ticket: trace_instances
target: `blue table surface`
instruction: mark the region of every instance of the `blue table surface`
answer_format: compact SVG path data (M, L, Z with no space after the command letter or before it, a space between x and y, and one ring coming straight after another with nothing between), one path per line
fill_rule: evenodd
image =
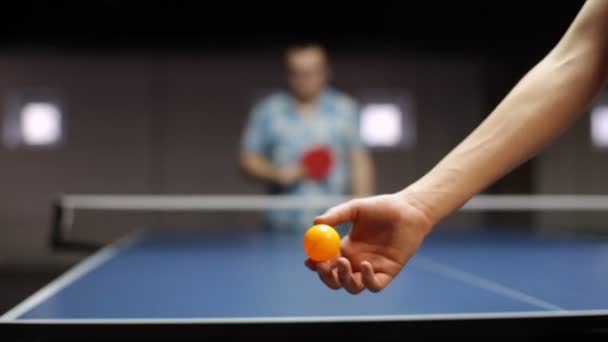
M366 292L356 296L326 288L315 275L303 266L304 255L300 235L258 233L236 235L195 232L160 232L143 234L131 243L118 248L115 255L75 280L22 315L19 319L75 319L226 318L387 315L466 314L568 311L608 309L608 241L595 239L575 239L547 238L535 235L492 231L460 232L439 229L428 237L417 254L387 289L377 294Z

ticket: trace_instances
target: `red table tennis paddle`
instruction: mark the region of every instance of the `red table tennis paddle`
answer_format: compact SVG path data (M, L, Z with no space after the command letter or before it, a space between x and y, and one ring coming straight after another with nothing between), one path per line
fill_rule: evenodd
M301 159L302 165L305 170L308 177L316 181L321 181L327 177L333 165L333 157L330 148L326 146L317 146L308 150L303 154Z

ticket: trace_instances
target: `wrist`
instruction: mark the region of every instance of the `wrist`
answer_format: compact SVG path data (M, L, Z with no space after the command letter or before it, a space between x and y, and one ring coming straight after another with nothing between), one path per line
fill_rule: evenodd
M273 177L274 181L278 183L283 185L288 186L292 185L302 180L305 176L305 172L303 168L298 164L291 164L293 165L278 166L273 169Z
M432 226L436 225L441 219L437 212L436 208L431 201L423 196L416 190L411 186L410 186L396 193L395 194L399 201L406 205L414 208L421 212L426 218L429 222L431 227Z
M442 220L460 207L466 200L465 190L459 189L455 174L452 173L441 175L434 174L425 176L410 185L397 194L409 204L420 210L435 224Z
M268 177L270 180L271 181L276 183L280 183L281 177L281 171L279 166L274 166L270 168L268 173Z

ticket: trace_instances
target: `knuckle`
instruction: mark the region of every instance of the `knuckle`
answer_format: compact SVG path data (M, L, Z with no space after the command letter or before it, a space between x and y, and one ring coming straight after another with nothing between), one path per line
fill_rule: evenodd
M348 292L349 293L353 295L356 295L362 292L363 289L357 288L345 288Z
M370 292L375 293L379 293L382 289L380 287L374 286L369 286L367 287Z
M340 284L336 284L332 279L321 274L319 274L319 277L322 282L328 287L335 290L342 288Z

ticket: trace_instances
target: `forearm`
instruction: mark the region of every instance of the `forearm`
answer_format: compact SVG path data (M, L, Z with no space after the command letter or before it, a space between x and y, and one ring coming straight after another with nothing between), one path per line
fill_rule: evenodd
M572 37L559 44L552 52L527 74L480 126L433 168L429 173L403 191L412 195L436 220L440 220L462 205L473 196L518 165L534 155L571 125L590 103L604 84L607 72L607 64L606 41L593 44L579 43Z
M241 156L241 165L247 174L257 179L265 181L276 181L278 171L276 169L272 164L263 157L254 153L243 152Z
M370 157L366 152L356 151L351 152L352 168L352 189L354 197L361 197L370 195L374 193L374 171L373 164Z

